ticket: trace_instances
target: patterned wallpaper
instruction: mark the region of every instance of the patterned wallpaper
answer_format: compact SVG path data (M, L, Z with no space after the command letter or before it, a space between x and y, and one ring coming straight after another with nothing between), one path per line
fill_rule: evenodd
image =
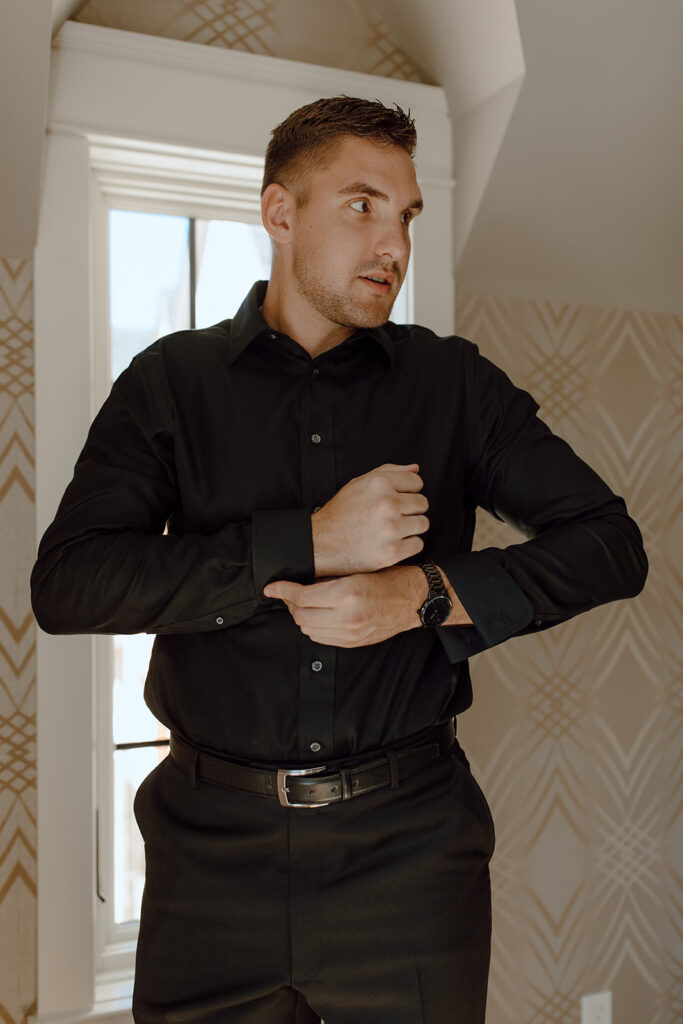
M22 1021L35 999L36 836L35 739L36 725L35 661L35 627L30 608L28 580L35 549L34 508L34 439L32 263L0 259L0 564L3 570L0 579L0 1020L8 1024Z
M141 3L137 0L90 0L75 19L87 23L212 45L412 81L429 81L394 41L387 25L373 9L372 0L216 0L167 0L163 3Z
M683 1017L679 936L676 932L675 791L680 754L680 565L674 565L678 524L673 516L681 495L681 459L675 432L681 409L682 323L680 317L463 295L458 297L458 328L540 399L544 416L625 496L644 533L652 568L647 588L637 601L603 609L540 636L511 642L473 661L476 701L460 727L497 818L498 846L494 859L495 939L488 1024L576 1024L581 993L613 988L616 1024L677 1024ZM0 259L0 664L0 1022L20 1024L32 1010L35 994L35 634L29 607L28 578L34 550L33 485L32 265ZM348 0L145 0L91 0L78 17L87 22L412 80L429 80L399 49L369 4ZM507 542L505 528L486 518L477 532L480 545Z
M680 899L680 812L682 619L680 518L681 476L680 414L683 403L683 317L458 294L456 327L541 402L541 414L625 499L642 529L651 565L649 580L640 598L599 609L545 633L512 641L472 661L476 702L463 718L460 731L493 809L499 839L492 866L494 894L494 944L488 1024L577 1024L580 995L612 988L615 1024L678 1024L683 1018ZM517 535L490 517L480 517L476 545L507 544Z

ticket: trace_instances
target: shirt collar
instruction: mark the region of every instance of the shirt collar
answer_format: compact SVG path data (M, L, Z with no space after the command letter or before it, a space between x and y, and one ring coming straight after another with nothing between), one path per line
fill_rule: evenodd
M232 321L228 342L228 361L231 365L256 337L270 329L264 318L260 308L264 302L268 281L258 281L251 288ZM367 330L360 329L350 336L354 339L366 336L371 338L381 346L386 355L389 365L393 365L395 349L394 342L387 324L379 327Z

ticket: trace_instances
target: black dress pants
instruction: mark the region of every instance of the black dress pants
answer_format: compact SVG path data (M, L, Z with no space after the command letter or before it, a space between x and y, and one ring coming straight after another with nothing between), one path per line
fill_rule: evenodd
M484 1024L490 941L490 892L488 864L494 846L493 828L487 803L465 764L457 757L430 765L398 786L319 809L287 809L271 798L239 793L202 780L193 789L186 773L169 757L144 780L136 797L136 815L145 841L147 870L138 947L133 1011L136 1024L312 1024L324 1018L324 1024Z

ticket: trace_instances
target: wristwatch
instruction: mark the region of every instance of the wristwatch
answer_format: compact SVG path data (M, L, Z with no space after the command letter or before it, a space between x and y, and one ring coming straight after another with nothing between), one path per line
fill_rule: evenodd
M428 563L418 566L426 575L429 586L429 590L427 598L419 610L420 619L424 627L436 627L442 625L448 618L452 610L452 604L440 572L435 565Z

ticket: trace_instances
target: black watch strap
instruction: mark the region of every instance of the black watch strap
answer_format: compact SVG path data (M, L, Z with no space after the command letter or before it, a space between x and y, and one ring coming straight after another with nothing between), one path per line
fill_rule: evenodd
M434 564L430 563L426 563L419 566L426 575L430 590L429 597L438 594L448 594L440 572Z
M424 627L433 627L441 625L447 620L452 610L452 604L439 569L432 563L420 564L419 568L426 574L429 587L428 597L419 610L420 619Z

